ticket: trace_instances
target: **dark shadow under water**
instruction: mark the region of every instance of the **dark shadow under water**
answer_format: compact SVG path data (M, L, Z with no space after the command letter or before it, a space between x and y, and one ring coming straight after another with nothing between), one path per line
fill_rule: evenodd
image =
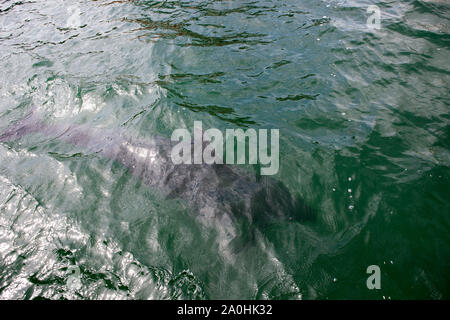
M173 164L171 157L171 151L174 143L166 138L153 137L144 142L127 138L125 132L102 130L79 125L66 126L61 124L47 125L40 121L36 114L32 113L9 127L0 137L0 142L12 142L30 134L38 134L49 137L77 146L120 164L146 185L156 190L168 199L179 199L204 225L217 227L220 223L244 226L239 235L232 235L228 242L237 244L233 250L237 250L254 242L256 230L262 231L271 224L289 221L293 223L304 223L316 220L316 212L304 200L300 195L293 195L283 183L271 177L260 176L235 165L217 164Z

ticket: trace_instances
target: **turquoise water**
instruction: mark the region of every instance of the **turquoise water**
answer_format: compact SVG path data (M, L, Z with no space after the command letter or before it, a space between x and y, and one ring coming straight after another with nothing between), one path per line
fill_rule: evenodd
M198 1L19 1L0 1L0 134L31 112L47 125L81 126L111 132L122 132L128 137L145 142L155 135L169 138L175 128L193 128L193 121L202 121L205 128L280 129L280 172L271 178L284 184L292 195L299 195L315 212L314 219L299 221L282 220L244 228L237 220L227 225L203 223L198 213L181 199L165 197L158 188L151 188L121 164L101 156L99 152L62 141L60 130L50 133L34 132L0 144L0 298L5 299L387 299L450 299L450 196L449 109L450 4L446 1L346 1L342 0ZM374 3L381 9L381 29L368 30L366 8ZM377 264L381 271L381 290L368 290L366 268ZM252 241L244 242L243 229L255 235ZM242 246L228 245L230 232ZM81 285L71 286L72 269ZM242 170L252 173L252 166L243 166Z

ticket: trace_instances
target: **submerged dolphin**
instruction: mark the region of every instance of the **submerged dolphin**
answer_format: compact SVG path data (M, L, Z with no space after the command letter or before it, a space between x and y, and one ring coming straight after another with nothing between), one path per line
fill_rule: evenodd
M90 152L94 152L106 158L114 160L130 170L133 175L140 178L147 185L157 189L168 198L177 198L183 200L189 208L205 221L216 225L220 223L231 223L237 219L247 226L247 230L242 230L241 233L248 232L247 237L251 237L253 227L263 227L269 223L288 220L300 222L314 219L315 213L299 196L293 197L287 188L280 182L270 177L259 177L237 166L222 164L174 164L171 159L171 151L174 143L167 139L160 137L154 137L145 142L129 139L123 133L86 127L82 125L76 126L48 125L39 120L34 112L9 127L0 137L0 142L10 142L32 133L38 133L47 137L56 137L62 141L82 147ZM238 235L231 235L232 238Z

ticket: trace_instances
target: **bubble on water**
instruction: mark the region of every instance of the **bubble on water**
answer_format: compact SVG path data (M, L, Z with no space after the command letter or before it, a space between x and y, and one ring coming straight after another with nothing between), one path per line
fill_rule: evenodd
M353 190L349 188L348 191L348 193L351 193L352 191Z

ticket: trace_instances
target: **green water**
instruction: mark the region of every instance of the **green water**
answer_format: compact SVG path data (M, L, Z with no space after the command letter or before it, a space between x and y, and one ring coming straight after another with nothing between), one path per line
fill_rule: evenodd
M315 219L304 223L285 221L273 222L257 232L259 238L238 250L227 250L220 227L207 227L178 199L166 199L118 164L52 137L32 133L10 143L0 143L0 298L5 299L300 299L450 299L450 152L449 98L450 4L446 1L256 0L132 1L27 1L0 1L0 133L33 110L46 124L79 124L107 130L124 130L128 136L144 141L155 135L170 137L175 128L192 128L194 120L202 121L205 128L280 129L280 172L271 178L284 182L292 194L298 194L317 212ZM381 29L372 31L366 25L368 5L377 4L381 11ZM381 290L368 290L366 268L377 264L381 271ZM81 286L75 289L68 285L69 269L78 267ZM73 17L79 11L79 22Z

